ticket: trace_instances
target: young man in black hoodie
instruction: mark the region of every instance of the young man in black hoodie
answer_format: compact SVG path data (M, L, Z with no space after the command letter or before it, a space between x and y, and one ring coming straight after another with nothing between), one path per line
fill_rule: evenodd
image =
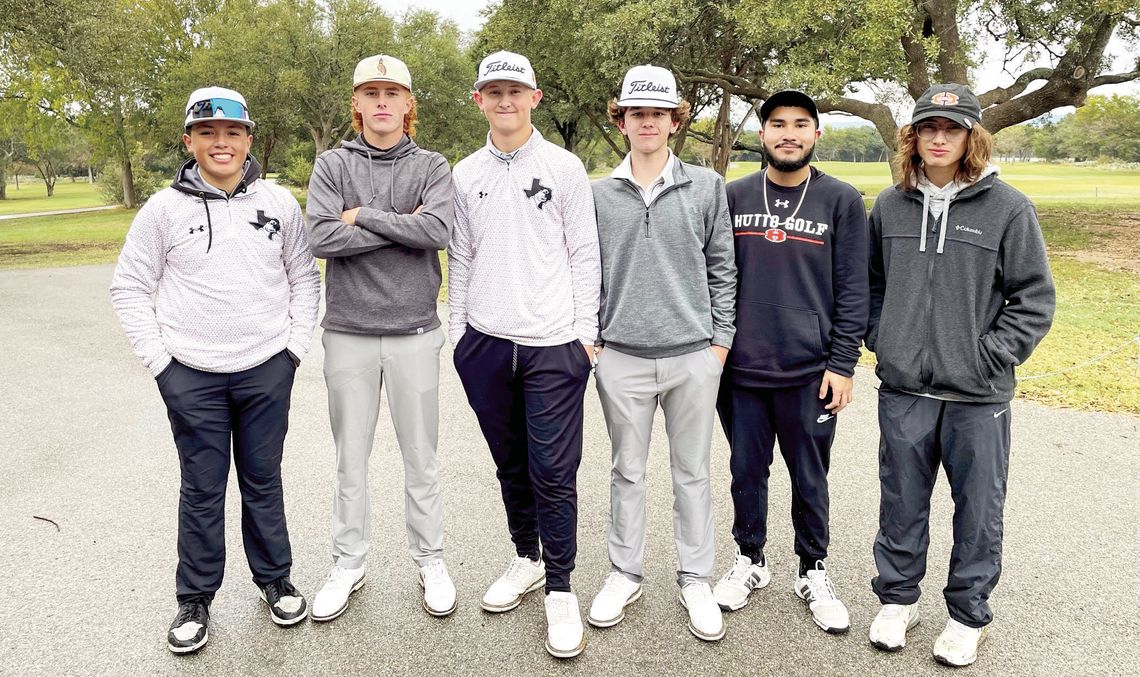
M346 610L350 594L364 585L364 563L371 540L371 510L368 489L368 469L383 388L387 390L390 413L404 463L406 527L410 554L418 569L425 611L434 616L446 616L456 608L456 591L443 560L443 511L437 463L439 355L445 336L435 309L442 278L438 252L447 246L453 221L453 195L449 165L440 154L418 148L414 142L415 104L410 73L402 60L381 54L360 60L353 75L353 123L361 136L319 156L309 183L308 218L313 254L326 260L326 313L322 323L330 417L337 455L337 473L333 507L332 542L333 568L313 604L313 620L330 621Z
M971 665L993 615L988 601L1001 573L1002 525L1010 446L1011 401L1016 383L1014 368L1024 362L1051 326L1055 295L1042 235L1033 206L1025 196L996 177L999 169L989 163L993 141L981 124L981 108L975 95L962 85L934 85L917 100L911 122L900 129L897 155L903 181L878 195L871 214L871 305L867 345L877 355L876 373L882 381L879 397L881 509L874 552L878 573L871 586L883 605L870 627L869 640L885 652L904 649L907 631L919 622L917 603L926 568L931 493L941 464L945 471L955 505L949 577L943 592L950 618L932 650L936 661L953 666Z
M850 623L845 605L837 598L826 570L829 506L827 475L837 415L851 401L852 381L866 324L868 302L866 213L859 191L809 166L819 132L815 101L801 92L788 90L772 94L761 107L761 138L769 164L765 170L728 184L728 202L733 221L738 280L736 336L722 383L717 409L731 448L732 493L735 513L733 532L739 551L734 564L713 589L718 602L726 611L742 608L753 590L765 587L771 579L765 560L769 468L776 439L791 476L793 525L800 570L793 591L808 604L816 625L830 633L846 632Z

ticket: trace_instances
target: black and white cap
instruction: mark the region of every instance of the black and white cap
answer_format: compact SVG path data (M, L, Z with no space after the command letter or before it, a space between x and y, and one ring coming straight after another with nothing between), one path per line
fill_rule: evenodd
M667 69L647 64L633 67L625 75L617 105L623 107L638 107L677 108L679 104L676 81L674 75Z
M480 64L477 79L474 85L474 90L479 90L487 84L493 81L511 81L520 83L532 89L538 89L534 70L528 58L519 54L505 51L498 51L485 57Z

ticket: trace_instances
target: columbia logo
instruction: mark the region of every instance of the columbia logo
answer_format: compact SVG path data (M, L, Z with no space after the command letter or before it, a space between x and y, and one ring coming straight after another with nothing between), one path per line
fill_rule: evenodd
M977 235L982 235L983 233L981 230L961 225L956 225L954 230L959 231L966 232Z

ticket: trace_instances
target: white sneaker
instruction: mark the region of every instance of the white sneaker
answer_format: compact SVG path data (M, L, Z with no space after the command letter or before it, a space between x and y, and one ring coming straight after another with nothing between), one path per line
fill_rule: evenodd
M977 657L977 647L986 635L988 626L981 628L972 628L950 618L945 628L934 644L933 653L935 660L942 664L954 667L961 667L973 664Z
M546 594L544 602L548 627L545 648L553 656L559 658L571 658L580 654L586 645L577 597L573 592L555 592Z
M823 562L818 561L815 569L807 571L805 576L798 578L795 587L795 594L808 603L814 622L827 633L840 634L849 631L849 616L847 608L837 597Z
M590 624L596 627L603 628L611 627L623 620L625 615L624 608L641 597L642 593L642 585L632 581L619 571L611 571L606 577L602 588L593 600L587 619Z
M896 604L884 604L872 622L869 632L869 640L872 645L881 650L889 652L901 651L906 646L906 633L920 622L917 604L902 605Z
M456 608L457 604L455 587L442 559L437 559L420 568L420 583L424 590L423 608L431 615L441 617L451 614Z
M724 637L725 631L721 611L708 584L702 582L688 584L681 589L680 602L687 609L689 618L688 629L698 638L705 641L716 641Z
M505 573L490 586L483 598L481 606L486 611L496 613L506 612L515 608L521 603L521 599L525 594L543 587L546 581L544 564L541 560L537 562L524 557L515 556L511 561Z
M749 602L749 596L752 591L764 588L769 584L771 577L766 564L753 564L751 559L746 556L737 554L733 565L718 582L713 590L714 597L722 610L733 611L743 608Z
M315 597L312 605L311 616L314 621L324 622L333 620L340 615L347 609L349 596L364 585L365 575L364 567L349 569L338 565L333 567L325 583Z

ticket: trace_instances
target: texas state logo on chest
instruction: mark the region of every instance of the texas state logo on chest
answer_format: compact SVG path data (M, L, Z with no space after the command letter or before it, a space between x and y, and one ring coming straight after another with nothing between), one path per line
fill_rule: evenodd
M734 214L733 221L734 235L738 237L745 236L762 237L772 244L803 243L820 246L825 245L831 228L829 224L799 217L790 217L782 218L778 215L762 213Z

